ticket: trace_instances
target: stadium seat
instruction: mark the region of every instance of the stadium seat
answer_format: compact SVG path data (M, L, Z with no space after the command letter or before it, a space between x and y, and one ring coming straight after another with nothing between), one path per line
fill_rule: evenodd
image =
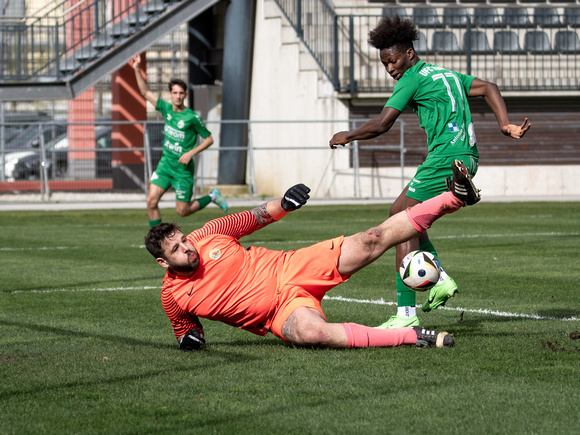
M549 54L553 53L553 51L547 34L543 31L527 31L524 37L524 50L532 54Z
M556 27L563 27L565 26L560 19L560 16L558 12L557 8L534 8L534 23L541 28Z
M398 15L402 18L408 18L409 16L405 8L383 8L382 11L382 15L384 16L395 17L393 16Z
M481 31L473 31L464 33L463 38L463 46L466 52L467 52L469 46L471 54L492 54L493 52L489 44L487 36L485 32Z
M419 39L416 41L414 41L414 46L415 50L419 55L428 54L432 53L432 49L431 51L428 46L427 40L424 33L422 32L418 32Z
M467 27L468 22L470 18L465 8L450 8L448 7L444 9L443 18L443 24L450 27Z
M530 19L529 15L526 8L520 7L515 8L505 8L504 13L504 24L508 25L512 27L522 28L533 27L535 26Z
M554 47L557 52L565 54L580 54L580 39L578 35L575 31L558 31L555 35L555 40Z
M494 34L493 50L501 54L519 54L524 53L520 46L518 36L515 32L511 31L496 31Z
M459 47L456 35L451 31L437 31L433 33L432 45L432 49L435 53L442 54L461 54L462 52Z
M479 27L494 28L500 28L503 24L502 19L498 12L496 8L474 8L474 17L473 21L474 25Z
M576 28L576 27L580 27L580 8L565 8L564 11L564 24L568 25L568 26Z
M443 26L438 16L436 9L432 8L413 8L413 15L412 19L415 24L420 28L438 28Z

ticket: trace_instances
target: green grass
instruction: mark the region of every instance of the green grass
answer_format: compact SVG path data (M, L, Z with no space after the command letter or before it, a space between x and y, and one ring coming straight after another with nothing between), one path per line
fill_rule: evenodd
M457 345L450 349L417 349L413 347L348 350L294 349L270 335L264 338L215 322L204 321L208 344L204 351L193 353L178 352L169 323L160 306L159 291L164 271L140 245L148 228L144 210L43 212L1 212L0 222L0 433L170 433L463 434L567 434L579 432L580 374L580 261L579 203L530 203L500 204L482 203L439 220L429 232L446 269L460 285L460 293L443 309L419 316L423 325L453 331ZM274 249L293 249L340 234L349 234L369 228L385 218L389 205L374 206L309 206L242 240L244 245L257 244ZM376 301L394 301L394 251L389 253L328 294L350 300L325 300L322 305L330 322L350 321L376 326L396 311L394 307ZM180 222L186 232L221 214L213 207L188 218L179 218L170 210L164 210L164 217ZM418 293L418 305L427 295Z

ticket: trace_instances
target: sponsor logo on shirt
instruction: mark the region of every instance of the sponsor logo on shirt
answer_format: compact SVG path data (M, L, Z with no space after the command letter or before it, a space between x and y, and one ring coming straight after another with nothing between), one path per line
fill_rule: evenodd
M448 124L449 129L451 132L455 132L459 131L459 129L457 123L453 122Z
M168 139L171 139L179 141L183 141L185 137L185 133L182 131L175 129L168 125L165 125L164 130L165 134Z
M221 256L221 252L219 248L215 248L210 251L209 254L210 259L216 260L220 258Z
M183 129L185 124L184 123L184 122L185 121L182 120L178 121L178 125L177 123L178 128Z
M174 144L168 141L166 141L164 145L165 149L174 153L178 155L181 155L183 151L183 150L182 146L178 144Z

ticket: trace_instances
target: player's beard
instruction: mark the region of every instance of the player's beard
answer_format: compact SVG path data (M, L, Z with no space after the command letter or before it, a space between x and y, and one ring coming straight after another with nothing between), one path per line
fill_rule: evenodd
M190 252L192 253L188 253L188 262L180 264L170 262L170 261L166 260L170 268L175 272L183 274L190 274L196 271L199 266L199 258L198 254L193 255L194 251Z

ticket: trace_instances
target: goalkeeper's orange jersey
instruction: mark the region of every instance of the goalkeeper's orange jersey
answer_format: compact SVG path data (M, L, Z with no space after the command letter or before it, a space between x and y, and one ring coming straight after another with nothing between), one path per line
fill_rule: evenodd
M246 249L237 240L243 236L250 234L259 228L254 214L247 211L213 220L187 236L199 254L200 264L195 274L189 277L181 277L168 270L164 278L161 296L163 307L172 324L176 338L193 328L202 329L197 316L226 323L249 331L259 335L266 335L270 327L277 296L278 278L286 252L253 247Z

